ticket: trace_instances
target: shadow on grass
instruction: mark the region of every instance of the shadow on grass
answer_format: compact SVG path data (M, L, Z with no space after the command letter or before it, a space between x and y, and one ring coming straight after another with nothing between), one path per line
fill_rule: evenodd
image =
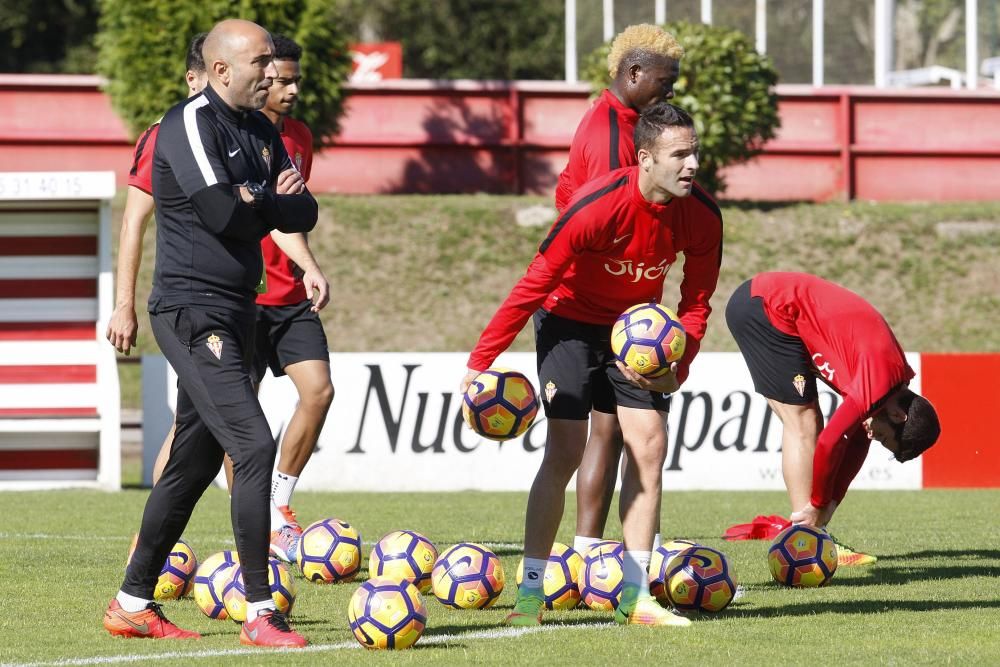
M977 601L967 600L897 600L893 601L877 600L866 601L861 600L849 601L815 601L797 604L784 604L774 607L759 607L755 609L735 609L724 612L725 617L764 618L787 616L812 616L827 613L850 614L878 614L887 612L904 611L927 612L984 608L1000 608L1000 600Z
M927 550L882 556L879 557L879 562L902 561L912 562L914 560L936 558L948 558L960 560L969 560L973 559L994 560L1000 563L1000 550L994 549L966 550L962 548L952 550Z
M976 565L972 566L954 565L932 566L923 567L917 566L891 567L875 565L865 577L853 578L846 582L850 586L896 585L922 581L948 579L959 579L971 577L1000 577L1000 566L993 567Z
M814 205L814 202L803 200L767 201L737 200L729 200L724 198L718 201L720 208L725 209L735 209L747 211L758 211L765 212L787 208L792 208L805 205Z

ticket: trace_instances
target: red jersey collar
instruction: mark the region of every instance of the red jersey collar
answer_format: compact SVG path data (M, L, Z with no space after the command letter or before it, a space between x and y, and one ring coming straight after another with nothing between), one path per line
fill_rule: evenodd
M635 125L638 120L640 114L633 109L623 104L609 89L605 89L601 95L601 99L611 106L632 125Z

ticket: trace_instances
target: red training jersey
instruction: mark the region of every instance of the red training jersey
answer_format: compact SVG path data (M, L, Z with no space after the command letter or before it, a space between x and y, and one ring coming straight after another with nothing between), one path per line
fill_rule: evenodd
M555 195L556 208L562 212L572 197L582 185L611 171L636 164L633 133L639 118L638 112L626 106L610 91L606 88L586 113L577 128L570 148L569 161L559 177Z
M271 236L267 235L261 240L261 246L266 274L266 283L267 291L257 295L257 305L271 306L294 305L307 299L306 290L301 278L301 272L292 260L276 245ZM290 159L305 181L310 179L312 161L312 134L307 125L290 117L285 117L280 135Z
M129 173L128 185L139 189L152 196L152 160L157 136L159 129L159 120L150 126L139 138L134 149L132 166Z
M638 303L660 300L665 277L681 251L685 256L678 315L687 332L687 348L678 368L679 381L683 381L703 339L711 309L708 301L716 288L722 252L722 215L712 198L695 185L691 196L673 199L663 205L647 202L638 189L638 166L619 169L586 184L570 201L566 211L557 219L526 272L487 325L469 359L469 369L487 369L508 346L538 307L568 319L611 327L621 312Z
M843 401L818 437L814 458L811 503L818 508L824 507L832 500L841 501L864 461L870 444L862 424L890 395L906 385L916 375L907 363L902 349L886 321L874 307L858 295L843 287L809 274L773 272L759 274L752 279L750 295L762 298L764 310L771 323L783 333L800 338L811 356L818 376L842 397Z

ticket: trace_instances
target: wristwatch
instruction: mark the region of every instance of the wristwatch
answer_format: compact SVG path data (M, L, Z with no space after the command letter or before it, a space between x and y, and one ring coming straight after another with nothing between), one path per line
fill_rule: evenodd
M251 206L255 208L261 204L264 198L265 190L263 186L258 183L248 182L246 186L248 193L252 196L253 200Z

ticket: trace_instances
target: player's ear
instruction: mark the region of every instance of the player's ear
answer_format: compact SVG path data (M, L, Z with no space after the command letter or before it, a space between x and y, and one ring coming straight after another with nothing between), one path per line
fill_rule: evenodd
M640 71L641 73L641 65L637 63L631 64L628 70L629 76L629 81L636 84Z
M211 63L211 70L220 81L224 84L228 84L230 79L231 71L228 65L225 61L217 60Z
M637 152L637 160L640 166L643 170L648 172L653 163L652 155L644 147Z

